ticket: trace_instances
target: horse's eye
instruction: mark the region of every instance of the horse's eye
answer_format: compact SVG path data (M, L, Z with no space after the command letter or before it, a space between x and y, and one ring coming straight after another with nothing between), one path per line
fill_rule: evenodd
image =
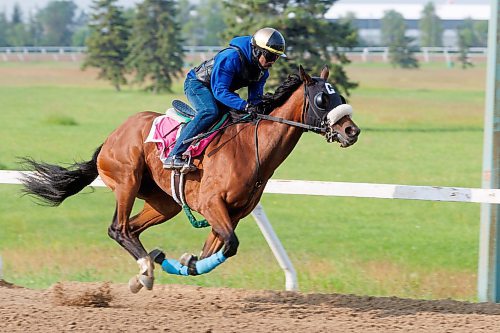
M314 99L315 106L320 109L325 109L328 103L329 98L328 95L323 92L321 92L317 94Z

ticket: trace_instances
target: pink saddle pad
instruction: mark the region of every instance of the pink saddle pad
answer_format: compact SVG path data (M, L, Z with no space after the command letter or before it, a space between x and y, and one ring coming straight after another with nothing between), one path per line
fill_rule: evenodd
M145 142L155 142L159 152L159 156L162 162L166 159L168 155L173 148L182 128L186 125L186 122L180 117L172 115L171 109L167 110L167 114L158 117L154 119L150 132ZM202 154L204 150L219 131L216 131L205 138L200 140L195 144L190 145L184 154L189 153L192 157L196 157ZM225 124L229 120L226 120Z

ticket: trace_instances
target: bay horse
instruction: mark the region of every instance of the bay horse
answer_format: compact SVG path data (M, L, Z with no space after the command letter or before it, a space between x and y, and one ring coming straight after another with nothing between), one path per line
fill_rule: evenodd
M300 65L298 74L293 74L271 95L264 96L264 102L269 111L257 116L253 122L239 123L225 129L206 147L205 154L196 160L198 169L185 175L184 191L186 203L208 221L211 230L204 244L200 258L188 263L162 258L158 261L147 253L138 236L148 228L171 219L181 211L181 206L174 199L171 186L171 171L164 169L155 144L145 142L154 119L162 114L149 111L140 112L128 118L121 126L114 130L96 151L90 161L75 164L67 168L25 158L27 168L35 171L23 177L24 192L40 199L50 205L57 206L68 197L76 194L98 177L114 192L117 206L107 234L132 255L139 265L139 273L129 280L129 289L136 294L142 287L152 290L154 278L154 261L161 264L164 272L182 275L203 274L210 271L230 257L236 255L239 243L235 230L240 220L251 213L260 200L266 184L277 168L291 152L305 131L310 130L323 135L328 142L339 142L341 147L351 146L357 141L360 130L352 119L352 108L328 81L329 71L325 65L319 77L310 77ZM144 207L137 215L129 217L136 197L144 200Z

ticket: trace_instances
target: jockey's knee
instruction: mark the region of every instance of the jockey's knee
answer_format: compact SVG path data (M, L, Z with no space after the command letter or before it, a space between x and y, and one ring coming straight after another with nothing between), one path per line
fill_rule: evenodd
M218 120L220 116L220 114L219 110L210 108L205 109L201 110L200 109L199 116L202 117L205 121L210 122L214 122Z

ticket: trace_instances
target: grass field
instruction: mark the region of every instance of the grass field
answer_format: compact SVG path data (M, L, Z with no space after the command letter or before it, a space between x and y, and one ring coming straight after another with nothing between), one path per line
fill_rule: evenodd
M262 201L267 214L296 267L301 291L332 292L424 298L449 298L475 300L479 229L479 204L348 198L325 198L266 194ZM274 178L470 187L480 187L485 74L484 64L467 70L445 68L443 64L430 64L417 71L395 69L381 63L353 64L347 68L350 77L361 83L349 99L355 110L354 119L363 130L357 145L345 150L328 144L319 136L306 133L292 154L277 171ZM0 63L0 169L19 169L16 157L25 156L54 163L71 163L75 160L88 160L96 147L129 115L142 110L163 111L174 98L182 97L182 81L175 85L173 94L151 95L132 87L117 93L105 82L95 80L95 71L81 72L75 63ZM56 208L39 207L26 197L21 197L17 185L0 185L0 254L4 260L4 279L17 284L30 287L46 287L61 280L126 282L138 269L130 256L106 235L114 208L113 194L107 189L86 190ZM157 282L245 288L280 289L284 288L284 277L254 222L248 217L236 230L241 243L238 255L208 275L194 278L172 277L157 271ZM147 247L162 246L172 258L187 252L198 253L208 230L194 230L181 214L172 221L148 230L142 238Z

